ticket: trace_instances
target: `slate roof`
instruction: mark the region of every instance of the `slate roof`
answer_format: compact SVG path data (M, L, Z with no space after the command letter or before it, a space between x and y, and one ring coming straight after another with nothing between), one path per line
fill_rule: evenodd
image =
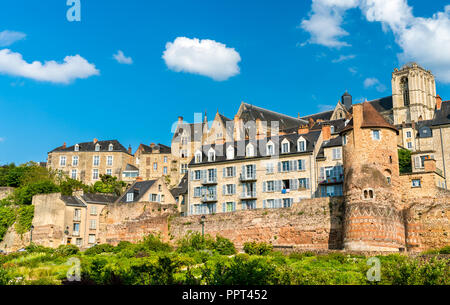
M82 199L86 202L88 203L103 204L109 204L115 202L118 198L118 196L110 194L98 194L86 193L82 195Z
M180 142L182 133L186 130L188 135L192 141L198 142L202 140L203 127L205 126L205 123L183 123L180 125L178 125L176 130L172 139L172 142Z
M60 196L61 200L68 206L82 207L86 207L86 206L81 200L74 196Z
M139 146L143 148L142 152L145 154L157 153L170 154L171 152L171 148L168 146L159 143L153 147L143 144L142 144Z
M177 186L171 190L172 195L176 198L179 196L183 194L187 194L188 192L188 174L186 173L181 180L178 186Z
M255 157L251 158L267 157L266 149L266 145L260 146L257 140L246 140L244 141L230 142L223 144L215 144L203 146L202 151L202 163L195 163L195 158L191 159L190 165L198 165L213 164L218 162L229 161L226 157L226 151L231 144L234 149L234 158L231 160L250 160L252 159L244 156L238 156L237 153L238 149L242 149L245 155L245 149L250 142L254 145L255 153ZM297 135L299 134L279 135L277 143L274 140L275 150L278 150L280 156L286 156L305 153L309 154L313 152L315 144L320 135L320 130L316 131L311 131L307 134ZM287 139L290 143L291 153L281 154L281 147L280 145L284 139ZM297 152L297 140L302 136L306 141L306 151L302 152ZM208 162L207 154L211 147L216 151L216 158L214 162ZM263 139L268 143L272 138Z
M397 129L384 118L375 108L372 104L368 102L362 103L363 109L363 116L362 121L361 128L368 128L375 127L388 128L394 130L398 133L398 129ZM353 117L344 129L342 129L340 133L353 129Z
M338 137L331 139L328 141L324 141L316 157L316 159L320 159L325 158L325 156L324 152L325 148L340 147L342 146L342 138L343 137L339 136Z
M450 101L445 101L447 102L442 102L441 109L436 111L435 114L435 116L433 120L432 126L437 126L450 124Z
M279 121L279 129L283 130L296 127L297 129L301 125L307 124L308 121L301 119L296 118L265 109L260 107L245 103L243 103L243 109L241 115L240 113L240 117L244 122L252 121L256 121L256 119L260 119L262 121L270 122L275 121Z
M138 202L145 194L154 184L157 180L155 179L156 180L138 181L136 182L131 185L123 195L119 198L118 202L123 203L130 203L126 201L128 192L129 193L134 193L134 197L133 202Z
M115 140L108 140L104 141L99 141L95 143L93 141L89 142L78 143L80 152L93 152L95 151L95 147L98 143L100 146L100 152L110 152L109 149L109 145L112 144L113 148L112 152L123 152L129 154L128 151L119 141ZM72 146L64 148L63 146L57 148L51 151L52 152L71 152L75 151L75 145Z
M130 164L127 164L127 165L124 171L138 171L140 170L136 167Z

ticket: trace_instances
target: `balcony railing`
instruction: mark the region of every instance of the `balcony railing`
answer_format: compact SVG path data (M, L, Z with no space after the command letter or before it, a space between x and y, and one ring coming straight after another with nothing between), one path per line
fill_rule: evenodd
M240 176L239 180L242 182L256 181L257 180L256 178L256 174L254 173L250 175L244 174L240 174Z
M341 183L345 180L344 179L343 175L342 175L338 177L319 177L319 184L332 184Z
M202 182L203 185L208 185L217 184L217 177L207 177L203 179Z
M248 200L255 199L257 198L257 194L256 191L251 191L253 192L247 192L241 193L241 194L240 198L244 200Z
M207 195L203 195L201 201L202 203L215 202L217 201L217 195L215 194L209 194Z

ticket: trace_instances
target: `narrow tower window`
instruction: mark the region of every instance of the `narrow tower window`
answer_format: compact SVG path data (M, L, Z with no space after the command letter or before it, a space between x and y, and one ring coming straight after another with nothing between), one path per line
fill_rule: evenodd
M410 102L409 89L408 79L407 77L403 77L401 80L401 88L403 97L404 105L404 106L408 107L410 106Z

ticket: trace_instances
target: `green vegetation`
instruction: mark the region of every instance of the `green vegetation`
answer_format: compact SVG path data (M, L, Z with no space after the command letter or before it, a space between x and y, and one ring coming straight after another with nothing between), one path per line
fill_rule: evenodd
M14 253L0 257L0 285L19 284L56 285L65 283L67 273L71 267L68 263L69 259L78 258L80 263L82 284L109 285L113 284L136 285L175 285L180 284L203 285L344 285L350 284L363 285L450 285L450 258L441 254L449 247L435 251L440 254L424 254L414 258L402 255L377 256L381 262L381 279L378 283L368 281L366 275L370 267L365 256L334 253L320 255L310 252L286 254L269 250L269 245L262 243L249 243L246 248L263 252L264 255L242 253L236 254L234 246L228 239L222 237L214 238L196 233L190 233L178 242L178 248L174 249L157 236L152 235L145 237L140 243L120 242L117 246L105 245L97 245L81 253L74 245L63 246L54 249L33 245L26 248L26 252Z
M8 229L15 223L14 227L17 233L23 234L29 231L31 226L34 215L34 207L31 205L33 196L40 194L47 194L61 192L62 195L71 196L74 191L82 190L87 193L114 193L120 195L124 190L126 184L115 177L105 175L101 175L101 181L99 181L93 186L86 185L79 181L71 179L67 176L60 172L50 170L33 162L31 162L18 166L12 164L0 166L0 187L15 187L14 191L12 195L0 201L0 241L2 241Z
M399 149L398 151L399 163L400 173L408 173L412 172L412 168L411 153L412 152L407 149Z
M272 252L273 248L274 247L270 244L266 243L248 242L249 243L244 243L244 252L250 255L260 255L262 256L267 255Z

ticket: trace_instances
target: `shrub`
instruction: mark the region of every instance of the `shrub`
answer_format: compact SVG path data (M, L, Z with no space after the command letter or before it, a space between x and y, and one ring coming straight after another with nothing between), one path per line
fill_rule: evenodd
M289 254L289 258L291 259L298 260L302 260L306 257L313 257L316 255L312 252L306 251L308 252L294 252Z
M236 250L234 244L228 239L217 235L213 245L214 250L216 250L219 254L224 255L231 255L236 254Z
M12 207L0 207L0 242L1 242L9 227L14 223L16 218L14 210Z
M250 255L266 255L272 252L273 248L273 245L263 242L260 243L256 242L246 242L248 243L244 243L244 252Z
M61 256L65 257L68 256L75 255L79 253L79 249L77 246L73 245L69 244L71 245L61 245L55 250L55 254Z
M56 193L60 191L60 188L56 184L49 180L45 180L43 181L35 182L24 186L15 190L14 196L16 204L24 204L28 205L32 203L32 196L39 194L45 194Z
M214 241L209 235L203 236L200 233L196 232L190 232L177 242L177 247L178 245L177 251L183 253L209 249L213 249Z
M17 213L17 217L15 227L16 232L19 234L23 234L29 231L30 231L34 215L34 207L35 206L32 205L28 206L23 206L18 209Z
M84 254L90 256L99 254L103 253L114 252L115 248L114 246L107 244L99 244L101 245L96 245L84 251Z
M169 252L173 249L172 248L169 244L165 243L161 240L160 236L149 235L145 237L144 237L143 241L139 244L142 248L149 251L162 252Z
M25 248L28 254L29 253L43 253L52 254L56 251L52 248L46 247L39 245L37 245L33 243Z

